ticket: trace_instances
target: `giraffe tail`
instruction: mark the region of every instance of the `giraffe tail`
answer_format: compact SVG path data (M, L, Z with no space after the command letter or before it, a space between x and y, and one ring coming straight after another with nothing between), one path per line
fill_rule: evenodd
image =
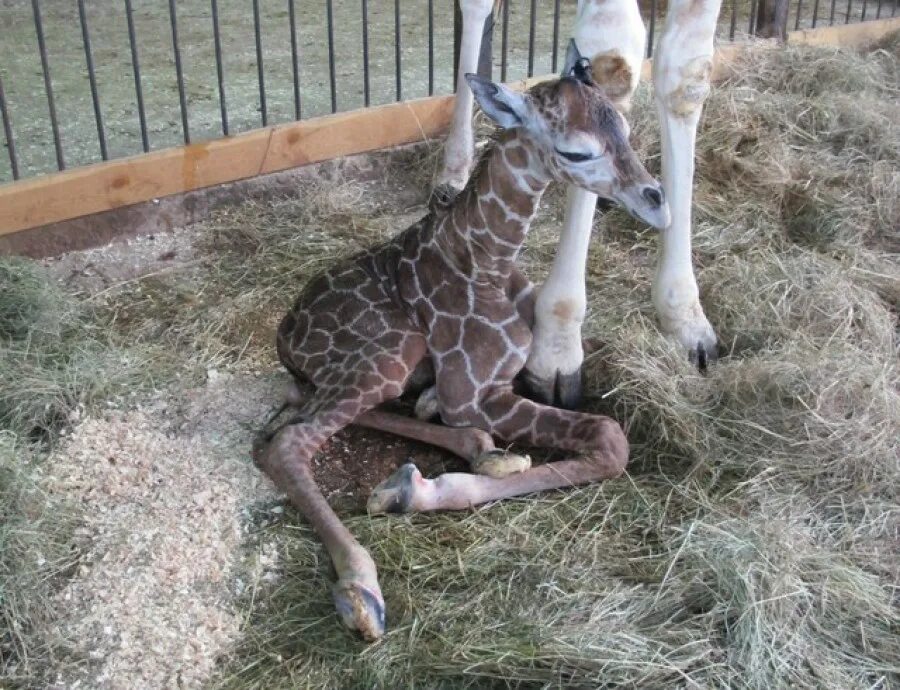
M285 402L275 411L270 415L261 428L255 435L252 443L251 456L257 466L259 466L261 455L274 437L280 430L287 426L308 420L308 416L302 413L296 414L283 423L273 426L273 424L287 409L292 407L291 403Z

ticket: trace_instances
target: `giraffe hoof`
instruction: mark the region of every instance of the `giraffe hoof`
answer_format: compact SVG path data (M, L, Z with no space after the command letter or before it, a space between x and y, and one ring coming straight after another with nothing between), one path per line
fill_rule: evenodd
M385 606L381 595L378 591L354 581L340 581L334 585L332 594L336 610L347 627L358 632L365 641L373 641L383 636L385 629Z
M421 474L414 464L406 463L374 488L367 503L367 509L370 514L397 513L407 512L411 506L415 482L422 481Z
M567 375L557 371L554 395L554 405L566 409L573 410L579 407L582 401L582 373L580 368L573 372Z
M541 377L526 369L521 372L520 377L524 393L527 397L536 402L548 405L553 404L554 398L555 378L551 377L547 378Z
M582 383L581 368L569 374L564 374L558 371L553 375L547 378L540 377L524 369L521 377L527 397L537 402L547 405L552 405L566 409L575 409L581 404L582 396Z
M714 364L718 358L718 352L715 342L705 344L701 341L698 341L696 347L689 350L689 361L696 366L697 366L700 372L705 372L710 364Z
M523 456L500 449L493 449L483 452L470 462L471 469L475 474L482 475L498 479L530 469L532 461L528 455Z

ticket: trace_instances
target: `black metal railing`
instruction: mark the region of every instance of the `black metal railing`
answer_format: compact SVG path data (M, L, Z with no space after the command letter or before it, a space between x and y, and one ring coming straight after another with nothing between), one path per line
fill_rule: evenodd
M0 108L7 156L0 163L0 182L178 144L232 134L260 126L402 99L454 91L454 0L257 0L223 3L213 0L84 0L73 3L12 0L0 6L0 96ZM574 19L576 0L506 0L499 13L500 48L485 64L498 70L501 81L557 71L567 29ZM787 28L815 27L897 16L897 0L791 0ZM756 31L758 0L725 0L719 26L720 40L735 40ZM659 33L661 14L656 0L640 0L649 35L648 56ZM40 73L44 88L34 83L35 73Z

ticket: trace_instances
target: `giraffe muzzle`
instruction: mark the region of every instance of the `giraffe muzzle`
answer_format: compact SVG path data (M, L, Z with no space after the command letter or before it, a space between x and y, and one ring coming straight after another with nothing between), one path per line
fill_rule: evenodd
M651 185L637 185L623 189L615 198L631 215L658 230L663 230L671 224L671 216L670 209L661 186L657 184Z

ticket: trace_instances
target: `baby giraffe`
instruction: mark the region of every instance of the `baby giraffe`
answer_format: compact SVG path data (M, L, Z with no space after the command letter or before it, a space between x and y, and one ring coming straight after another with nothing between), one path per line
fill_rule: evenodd
M279 327L276 346L281 360L297 381L312 384L315 392L303 401L296 391L291 402L300 408L300 417L284 426L256 456L261 467L311 523L330 554L338 579L333 591L336 608L345 623L371 641L384 633L384 606L374 562L330 508L315 483L309 462L328 438L350 423L376 428L444 447L468 459L475 474L452 473L425 480L412 464L406 464L376 488L368 503L370 512L454 510L514 495L599 481L621 475L628 461L628 443L619 425L610 418L544 406L514 394L512 383L528 359L533 315L532 286L514 265L544 190L551 181L570 183L615 201L654 227L664 228L670 219L660 184L647 173L628 142L625 122L591 77L589 64L571 46L562 77L519 93L471 74L466 76L479 105L501 129L468 184L447 209L428 216L384 244L337 265L309 283ZM396 398L424 375L433 377L438 412L446 427L373 409L382 402ZM573 458L533 468L528 459L496 449L492 439L571 451Z

